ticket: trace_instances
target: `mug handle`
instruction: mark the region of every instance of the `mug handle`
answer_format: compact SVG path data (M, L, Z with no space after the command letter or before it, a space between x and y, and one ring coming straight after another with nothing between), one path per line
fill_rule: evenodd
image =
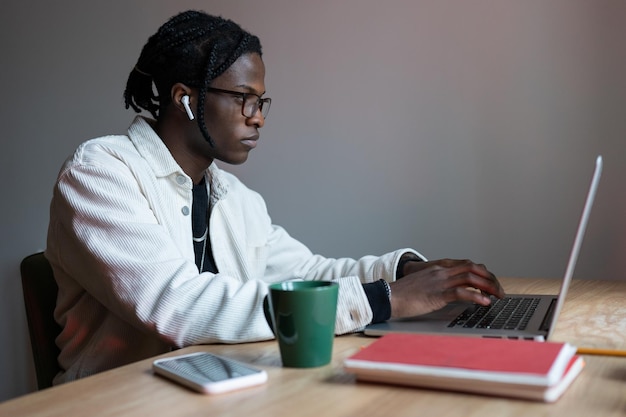
M271 311L269 299L269 294L268 294L264 297L263 304L263 309L266 320L273 334L276 335L273 317L271 313Z

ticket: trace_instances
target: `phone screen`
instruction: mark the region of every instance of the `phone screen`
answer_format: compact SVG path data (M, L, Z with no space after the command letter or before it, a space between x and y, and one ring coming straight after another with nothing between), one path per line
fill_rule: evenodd
M267 379L266 372L235 360L222 357L205 352L200 352L157 360L153 362L153 368L156 373L201 392L210 393L220 393L264 383Z
M196 355L183 356L160 362L160 366L178 374L187 375L191 378L199 378L214 382L250 375L260 372L260 371L243 364L224 358L209 354L194 354Z

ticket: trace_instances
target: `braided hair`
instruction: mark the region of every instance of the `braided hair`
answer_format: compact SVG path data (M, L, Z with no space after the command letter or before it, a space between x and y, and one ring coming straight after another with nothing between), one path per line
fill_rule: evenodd
M170 95L171 88L175 83L180 82L199 90L198 108L204 108L206 90L212 80L224 73L240 56L249 53L262 54L260 42L257 37L245 31L233 21L210 15L200 11L186 11L172 17L151 36L143 48L137 63L129 75L124 95L126 109L131 107L138 113L145 109L157 120L171 100ZM215 145L207 130L204 118L204 112L200 111L197 118L198 125L205 139L214 147ZM153 82L158 94L154 95Z

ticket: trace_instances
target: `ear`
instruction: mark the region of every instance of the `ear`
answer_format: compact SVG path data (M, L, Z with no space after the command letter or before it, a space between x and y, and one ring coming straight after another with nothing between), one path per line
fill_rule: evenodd
M189 96L189 104L192 109L195 109L197 105L193 90L189 87L182 83L175 83L171 89L171 99L173 107L182 113L187 119L187 112L183 104L182 99L183 96Z

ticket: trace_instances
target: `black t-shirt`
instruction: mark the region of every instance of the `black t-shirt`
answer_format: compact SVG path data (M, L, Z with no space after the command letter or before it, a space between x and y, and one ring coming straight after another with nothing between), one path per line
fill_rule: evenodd
M210 211L208 193L204 177L199 184L193 186L192 224L192 234L194 238L193 244L194 248L196 264L200 272L207 272L217 273L218 271L213 257L208 227Z

